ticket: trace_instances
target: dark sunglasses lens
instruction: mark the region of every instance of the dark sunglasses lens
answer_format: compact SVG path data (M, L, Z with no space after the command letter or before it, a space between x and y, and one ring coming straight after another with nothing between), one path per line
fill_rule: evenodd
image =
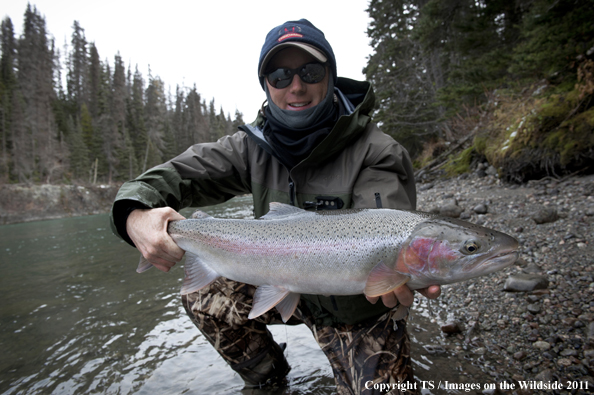
M296 72L304 83L313 84L321 82L325 76L325 65L318 63L309 63L298 69L294 69L280 68L268 74L267 79L271 86L277 89L281 89L285 88L291 84L293 77Z
M316 63L311 63L306 65L300 70L299 74L302 80L306 83L313 84L321 82L325 76L325 68L322 64Z
M292 70L283 68L280 68L267 75L268 82L274 87L278 89L282 89L288 86L291 82L293 75L294 75Z

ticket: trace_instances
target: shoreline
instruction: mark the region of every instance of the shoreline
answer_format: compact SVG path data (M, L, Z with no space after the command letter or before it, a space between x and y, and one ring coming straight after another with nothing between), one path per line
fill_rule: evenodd
M34 184L30 185L22 184L2 184L0 188L0 225L14 224L28 222L108 213L121 184L99 185L74 185Z

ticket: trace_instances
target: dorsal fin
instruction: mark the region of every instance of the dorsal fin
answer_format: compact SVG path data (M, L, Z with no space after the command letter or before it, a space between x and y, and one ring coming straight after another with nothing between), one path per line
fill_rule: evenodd
M201 219L210 218L212 217L208 214L200 210L196 210L190 217L190 219Z
M298 207L282 203L274 202L269 203L270 211L259 219L264 220L274 220L290 216L297 215L310 214L314 214L313 212L309 212Z

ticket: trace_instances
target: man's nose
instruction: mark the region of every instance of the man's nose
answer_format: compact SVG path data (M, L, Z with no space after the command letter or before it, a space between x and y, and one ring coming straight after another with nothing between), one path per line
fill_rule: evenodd
M290 86L290 90L292 93L297 92L301 92L305 90L305 84L301 79L301 77L297 74L295 74L292 79Z

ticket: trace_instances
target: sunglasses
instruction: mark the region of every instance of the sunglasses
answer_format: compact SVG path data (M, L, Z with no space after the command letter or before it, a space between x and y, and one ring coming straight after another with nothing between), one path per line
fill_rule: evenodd
M294 75L298 75L304 83L313 84L321 82L324 78L326 74L326 68L324 64L316 62L313 62L294 69L284 68L279 68L266 74L266 77L271 86L277 89L283 89L289 86L293 79Z

